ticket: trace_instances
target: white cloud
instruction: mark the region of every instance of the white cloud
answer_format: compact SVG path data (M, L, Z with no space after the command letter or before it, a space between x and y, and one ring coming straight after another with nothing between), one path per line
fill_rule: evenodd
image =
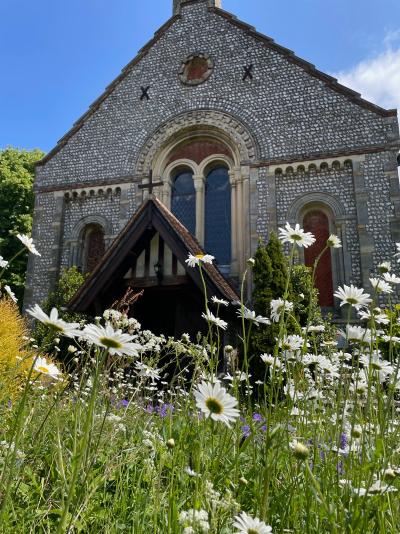
M361 93L362 97L379 105L385 108L400 108L400 45L398 42L400 34L400 30L386 34L384 41L385 50L375 56L362 61L349 70L334 74L342 84Z

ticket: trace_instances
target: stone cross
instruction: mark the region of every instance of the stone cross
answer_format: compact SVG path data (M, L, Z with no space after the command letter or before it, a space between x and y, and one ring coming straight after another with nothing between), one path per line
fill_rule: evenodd
M161 181L157 182L153 182L153 172L151 169L150 172L147 183L141 184L137 187L140 189L144 190L148 190L150 196L154 195L153 194L153 189L156 187L164 185L164 182Z

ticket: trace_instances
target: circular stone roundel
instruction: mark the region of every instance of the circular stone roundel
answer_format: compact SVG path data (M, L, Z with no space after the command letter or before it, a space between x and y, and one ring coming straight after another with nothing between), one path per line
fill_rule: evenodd
M181 82L187 85L193 86L198 85L206 81L211 75L214 68L214 63L208 54L191 54L182 64L179 74Z

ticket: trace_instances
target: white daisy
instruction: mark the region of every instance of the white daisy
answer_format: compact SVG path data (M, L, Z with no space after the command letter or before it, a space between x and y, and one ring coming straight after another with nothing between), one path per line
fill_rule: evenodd
M282 312L285 311L289 312L293 310L293 303L289 301L278 298L280 299L272 300L270 304L271 310L271 319L275 322L279 322L280 318Z
M84 339L102 348L108 349L111 355L125 355L133 357L138 357L138 351L143 349L142 345L130 342L135 338L128 334L123 334L121 330L114 330L112 326L107 322L105 327L92 324L86 326L81 334Z
M390 319L389 318L384 311L377 307L372 310L372 315L370 311L371 310L362 310L359 312L359 316L361 320L369 320L373 318L376 323L386 325L390 323Z
M333 234L331 234L327 241L327 246L333 248L341 248L342 246L341 239L340 241L339 237Z
M270 325L270 320L262 316L256 316L256 315L255 311L252 311L245 307L241 307L238 311L237 309L237 314L241 319L242 317L246 320L248 320L259 326L259 324Z
M7 267L9 262L5 260L4 259L0 254L0 268L5 268Z
M312 325L308 327L308 331L310 333L323 333L325 330L325 326L323 325ZM306 331L307 330L305 327L304 331Z
M340 286L334 294L335 297L342 301L340 305L341 306L348 304L355 307L357 310L368 305L371 301L369 293L364 293L364 290L358 288L351 284L350 286L344 285L343 289Z
M10 286L6 285L5 284L4 289L8 295L11 299L12 300L16 303L18 302L18 300L15 295L13 291L11 290Z
M296 224L295 228L292 228L289 223L286 223L285 228L279 228L280 235L279 238L283 243L288 242L299 246L303 246L306 248L314 244L316 240L312 233L308 232L304 232L304 230L300 228L299 224Z
M210 312L206 312L208 313L202 313L202 317L208 322L214 324L218 327L224 330L226 330L228 325L227 322L226 322L219 318L215 316Z
M184 261L188 264L189 267L194 267L202 263L208 264L212 264L213 260L215 259L214 256L206 254L204 255L205 254L192 255L190 252L187 260Z
M28 250L33 254L38 256L42 256L41 255L37 250L33 242L32 238L29 237L23 234L18 234L17 237Z
M294 352L299 350L303 347L304 343L304 339L300 336L296 335L288 335L290 336L285 336L279 343L279 347L283 349L285 351Z
M229 427L231 422L234 422L239 415L239 410L235 408L237 405L237 399L227 393L225 388L222 387L218 381L214 384L203 381L193 393L195 398L197 407L208 417L211 417L213 420L223 422Z
M242 512L234 518L235 522L233 523L233 527L237 529L235 534L272 534L272 527L267 525L262 521L257 518L253 518L245 513L246 512Z
M380 273L385 274L391 271L391 263L386 261L387 262L383 262L378 265L378 269Z
M57 380L61 377L61 372L54 363L47 362L46 358L38 357L35 362L33 370L36 372L41 373L50 377Z
M58 311L55 307L51 311L49 316L42 310L40 306L36 304L33 308L26 310L30 315L58 333L62 334L68 337L75 337L81 334L77 329L80 327L79 323L68 323L63 320L58 318Z
M226 307L229 306L229 302L223 299L220 299L215 296L214 295L211 299L214 304L218 305L222 305Z
M391 288L390 284L383 280L375 278L369 278L372 287L374 288L376 292L381 293L393 293L393 289Z
M282 366L281 361L274 357L273 355L269 354L262 354L260 357L263 362L268 366L279 368L283 367Z
M347 332L345 336L349 342L357 342L369 344L372 339L372 335L371 330L367 329L363 329L362 327L358 326L347 325Z
M400 262L400 243L396 243L397 253L395 255L396 258L398 258L397 261Z
M387 272L386 271L383 275L384 280L387 282L387 283L397 285L395 284L400 284L400 277L399 277L394 274Z

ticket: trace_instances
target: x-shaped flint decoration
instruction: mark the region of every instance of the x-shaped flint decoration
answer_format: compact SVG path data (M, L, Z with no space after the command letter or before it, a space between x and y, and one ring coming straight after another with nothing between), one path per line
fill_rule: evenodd
M146 86L148 87L141 87L142 95L141 94L140 100L143 100L145 97L147 101L148 100L150 99L148 92L150 88L150 86Z
M250 66L245 66L243 67L245 72L243 76L243 81L244 81L248 78L253 79L253 64L248 65Z

